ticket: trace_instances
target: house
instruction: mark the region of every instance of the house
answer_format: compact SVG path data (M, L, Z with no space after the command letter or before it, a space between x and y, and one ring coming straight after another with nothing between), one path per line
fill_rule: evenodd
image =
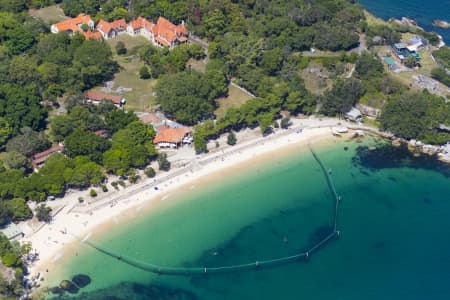
M166 120L163 115L158 116L158 114L154 113L149 113L141 115L140 114L139 119L145 124L151 124L155 129L156 130L159 126L164 125Z
M154 41L153 41L157 46L172 48L177 45L188 41L188 34L187 30L184 25L184 22L178 25L173 24L168 20L163 17L159 17L157 22L153 29Z
M345 118L349 120L349 121L360 122L362 120L362 116L361 111L354 107L352 107L350 111L345 114Z
M163 17L159 17L156 24L144 18L140 16L134 20L130 21L127 27L127 33L133 36L140 35L145 37L150 40L153 44L161 47L165 47L172 48L177 45L188 41L188 32L184 25L184 22L178 25L176 25L171 22Z
M152 142L160 148L177 148L182 145L187 144L191 144L193 140L191 133L192 133L192 129L188 127L172 128L167 126L163 125L157 128L157 134Z
M417 35L409 39L408 40L408 45L407 47L410 52L416 52L423 47L427 45L428 45L428 41L421 36L419 35Z
M97 40L101 40L102 38L101 32L88 30L87 32L82 32L86 40L90 40L92 39Z
M44 165L45 161L46 160L54 153L59 153L63 151L64 147L60 145L59 145L52 147L42 152L34 154L31 158L32 162L31 162L33 167L35 171L37 171Z
M120 34L127 32L127 25L125 20L124 18L111 22L106 21L102 19L99 22L96 28L97 30L101 35L104 39L108 39L113 38Z
M134 20L130 21L127 27L127 33L133 36L140 35L141 35L152 41L153 41L153 29L155 25L155 24L151 22L140 16Z
M24 234L20 228L15 224L13 223L11 223L7 225L7 226L0 230L9 240L13 240L22 238L24 235Z
M101 103L103 101L111 101L115 106L119 108L126 104L126 100L122 96L116 95L112 95L100 92L91 91L87 91L86 93L85 91L85 103L97 105Z
M70 34L72 34L76 32L84 32L81 28L83 24L86 24L92 31L94 28L94 22L91 18L90 15L85 15L87 14L80 13L77 17L59 22L52 25L51 26L51 32L53 33L66 32Z
M412 56L417 60L415 61L420 61L420 55L413 48L415 47L409 47L412 49L410 49L403 43L396 43L391 46L392 52L394 54L394 58L396 58L402 64L404 60L410 56Z

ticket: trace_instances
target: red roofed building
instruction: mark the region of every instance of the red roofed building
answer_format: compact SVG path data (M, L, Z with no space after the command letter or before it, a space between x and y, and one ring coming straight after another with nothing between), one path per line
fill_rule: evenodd
M102 38L101 32L88 30L87 32L82 32L86 40L90 40L92 39L97 40L101 40Z
M106 21L102 19L103 20L100 20L96 28L100 33L104 39L108 39L113 38L120 34L125 33L127 30L127 25L125 20L124 18L111 22Z
M161 148L177 148L181 145L186 144L192 144L192 137L191 135L192 129L188 127L172 128L162 125L157 128L157 134L153 141L154 144Z
M168 20L163 17L159 17L158 21L153 30L154 39L154 43L160 46L172 48L177 45L181 43L187 42L188 38L188 33L183 23L178 25L173 24Z
M134 20L130 21L127 27L127 33L133 36L137 35L141 35L147 38L148 39L153 40L153 29L155 25L155 24L151 22L140 16Z
M51 32L53 33L66 32L70 34L72 34L76 32L82 32L84 31L80 28L83 24L87 24L91 30L94 29L94 22L91 18L90 15L85 15L87 14L80 13L77 17L59 22L52 25L51 26Z
M122 107L126 102L125 98L121 96L116 95L112 95L104 93L92 91L88 91L86 92L85 93L85 103L87 103L97 105L101 103L103 101L110 101L117 107Z
M38 171L44 164L45 160L49 158L52 154L57 152L59 153L63 151L64 147L60 145L57 145L42 152L34 154L31 158L32 160L32 165L35 171Z
M157 23L155 24L139 16L139 17L129 23L127 30L128 34L135 36L136 35L141 35L147 38L152 41L152 43L158 46L172 48L177 45L181 43L187 42L188 38L188 32L183 23L178 25L173 24L168 20L163 17L159 17Z

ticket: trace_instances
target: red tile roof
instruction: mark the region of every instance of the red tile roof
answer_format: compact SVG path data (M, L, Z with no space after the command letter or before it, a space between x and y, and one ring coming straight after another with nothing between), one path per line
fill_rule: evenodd
M92 40L90 39L101 40L103 38L100 32L96 31L94 32L90 30L89 30L86 32L81 33L84 35L86 40Z
M173 24L168 20L163 17L159 17L158 21L153 30L154 35L156 40L164 45L168 46L179 38L183 36L187 35L187 30L183 24L177 25Z
M157 134L153 141L155 144L163 142L172 143L178 143L182 142L185 135L192 132L192 129L187 127L175 128L169 128L163 129L162 127L164 126L159 126L158 129Z
M155 37L155 41L156 41L163 45L164 46L170 47L168 46L170 46L170 42L169 42L165 39L158 36Z
M64 147L60 145L59 145L52 147L42 152L34 154L32 157L32 166L36 169L38 169L40 164L42 163L51 155L56 152L60 152L64 150Z
M160 122L161 121L155 114L151 113L140 116L139 118L142 122L146 124L151 123L155 123L155 124Z
M121 102L123 98L122 96L112 95L104 93L92 91L88 91L86 92L85 93L85 97L88 99L96 101L109 100L116 104L120 104L123 102Z
M122 30L126 29L126 23L125 19L121 18L123 19L116 20L112 22L109 22L102 19L99 22L96 28L101 31L107 34L112 30Z
M73 31L71 32L82 31L79 27L80 24L87 24L87 23L92 21L90 15L86 15L82 13L80 13L77 17L70 19L66 20L53 24L54 27L57 28L58 32L67 31Z

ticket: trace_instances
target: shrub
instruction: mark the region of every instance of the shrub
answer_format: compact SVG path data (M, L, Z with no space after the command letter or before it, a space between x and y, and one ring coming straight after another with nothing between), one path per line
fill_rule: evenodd
M151 167L147 167L149 168L145 169L145 171L144 171L147 177L151 178L155 177L156 173L155 170Z
M119 180L118 183L120 186L125 187L126 184L125 183L123 180Z
M101 187L103 192L108 192L108 189L106 185L102 185Z
M141 79L147 79L151 78L151 75L147 67L146 66L142 66L144 67L141 67L139 71L139 75Z
M286 117L282 119L281 122L281 128L286 129L288 129L291 124L290 118L288 117Z
M118 55L123 55L127 53L127 48L126 48L124 43L121 41L120 41L116 44L115 48Z
M52 209L44 204L40 204L36 209L36 216L39 221L48 222L51 220L51 213Z
M141 178L140 175L136 174L134 175L130 175L128 179L131 184L134 184L135 183Z
M167 155L166 153L162 153L158 155L158 159L157 159L160 171L161 170L168 171L170 168L170 163L167 159Z
M230 145L235 145L237 143L237 139L235 134L232 131L228 134L227 139L227 144Z
M93 189L91 189L89 193L91 197L96 197L97 196L97 192Z
M114 189L118 190L118 183L115 181L110 184L114 187Z
M84 198L82 197L78 197L78 201L79 203L83 203L84 202Z

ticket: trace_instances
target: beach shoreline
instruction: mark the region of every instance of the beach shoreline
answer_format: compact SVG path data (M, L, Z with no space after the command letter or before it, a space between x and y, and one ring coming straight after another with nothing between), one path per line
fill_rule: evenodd
M209 154L201 157L194 162L195 168L191 165L181 168L177 168L154 179L145 179L141 182L117 193L116 197L112 196L89 205L82 205L75 201L62 209L50 224L43 225L37 232L25 237L24 241L30 241L33 247L39 254L39 260L35 262L28 268L32 276L39 273L47 280L49 273L54 277L62 261L70 259L80 245L80 240L102 233L121 223L126 219L130 218L137 212L148 215L159 202L175 198L187 188L194 187L198 190L206 180L216 180L222 176L236 172L249 165L265 161L273 157L275 152L278 158L290 154L294 151L307 150L307 143L318 143L326 145L325 141L332 141L333 137L331 127L346 122L336 119L327 120L315 120L315 125L304 125L305 120L296 120L292 129L280 131L268 137L254 139L219 152ZM44 280L43 285L49 283Z

